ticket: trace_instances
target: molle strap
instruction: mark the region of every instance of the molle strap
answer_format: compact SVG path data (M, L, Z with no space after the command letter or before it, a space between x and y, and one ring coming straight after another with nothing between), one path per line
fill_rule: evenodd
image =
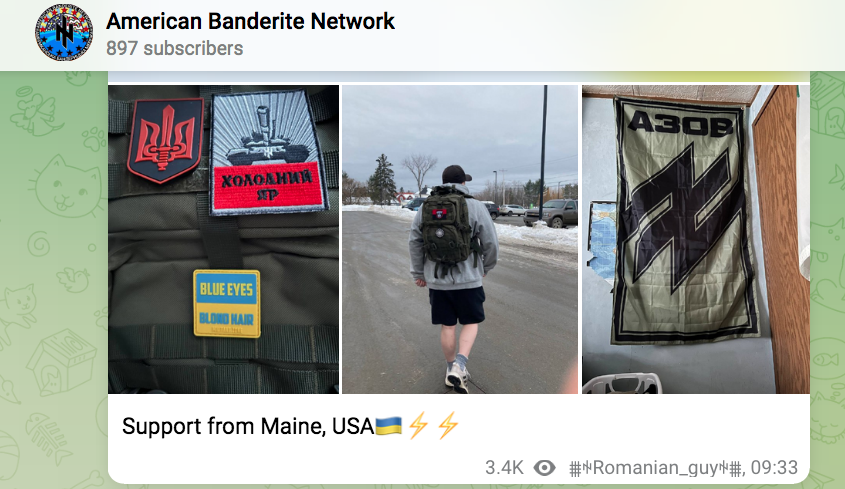
M339 86L329 86L317 93L310 95L309 98L314 122L319 124L336 116L339 112Z
M281 393L296 394L322 394L335 393L334 386L338 379L338 366L305 365L299 366L280 363L244 361L227 363L208 361L182 361L165 364L149 365L143 362L109 362L109 393L119 393L128 388L160 389L167 392L203 394L208 393L259 394Z
M203 129L206 131L210 131L211 123L211 99L204 99L203 114ZM204 153L202 154L207 155L208 153L208 145L204 144L203 147ZM204 138L208 136L208 133L204 133Z
M125 160L110 161L108 167L109 178L108 185L108 199L111 200L119 198L136 196L187 193L208 192L209 162L207 157L201 157L197 168L185 175L179 177L163 185L151 182L133 175L128 171Z
M134 104L128 101L108 99L108 134L128 134L131 132L133 109L134 111Z
M237 219L235 216L221 216L213 217L209 215L209 196L207 192L197 193L197 215L200 229L210 268L215 269L244 269Z
M199 91L199 96L207 100L211 99L213 95L222 94L227 94L232 93L232 86L222 85L201 85L198 87Z
M108 105L108 133L116 135L130 134L132 130L134 111L134 101L114 100L109 98ZM205 98L204 102L203 119L202 123L205 130L210 130L211 99ZM204 150L207 155L207 147L205 140L209 134L204 134Z
M470 244L470 248L474 255L474 263L473 267L476 268L478 267L478 256L482 253L482 249L480 244L477 239L471 239Z
M108 199L111 200L120 197L122 194L122 185L123 181L122 176L122 171L126 166L122 167L118 164L108 164Z
M339 161L339 154L338 150L331 150L323 153L323 160L325 164L326 177L327 187L331 189L339 189L339 170L340 166Z

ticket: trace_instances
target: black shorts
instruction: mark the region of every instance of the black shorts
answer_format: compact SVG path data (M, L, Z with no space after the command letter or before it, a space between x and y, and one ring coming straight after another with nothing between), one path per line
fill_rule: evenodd
M447 326L454 326L459 322L463 325L481 323L485 318L483 304L486 298L483 287L471 288L473 289L441 290L429 289L429 294L431 309L432 323Z

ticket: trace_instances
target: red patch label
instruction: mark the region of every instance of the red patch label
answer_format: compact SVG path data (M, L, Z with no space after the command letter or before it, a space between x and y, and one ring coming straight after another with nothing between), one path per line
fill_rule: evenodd
M329 208L325 170L307 95L304 90L219 94L212 99L212 119L210 155L211 216L324 211Z
M315 162L268 164L249 166L233 166L216 168L214 174L213 198L216 210L239 209L254 209L286 207L300 207L309 208L323 204L322 185L320 177L319 163Z
M432 211L432 215L437 219L443 219L447 214L447 209L433 209Z

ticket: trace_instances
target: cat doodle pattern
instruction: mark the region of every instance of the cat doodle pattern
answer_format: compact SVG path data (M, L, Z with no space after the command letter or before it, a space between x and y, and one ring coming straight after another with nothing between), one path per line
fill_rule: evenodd
M819 391L811 400L811 438L829 444L834 444L845 437L845 405L833 399L825 398Z
M11 341L7 328L12 325L17 325L29 330L31 326L37 321L32 313L36 305L36 298L31 284L23 288L15 290L5 289L4 297L0 302L0 351L4 350L4 346L11 346Z
M76 218L85 216L89 214L94 215L94 211L101 208L100 203L102 192L101 174L98 167L86 170L67 165L61 155L56 155L38 175L35 180L29 180L35 183L35 191L38 200L43 207L54 214L63 217Z
M811 237L813 260L825 264L819 267L814 267L813 283L811 294L811 299L828 308L841 312L845 312L845 219L841 219L832 225L826 226L811 222Z

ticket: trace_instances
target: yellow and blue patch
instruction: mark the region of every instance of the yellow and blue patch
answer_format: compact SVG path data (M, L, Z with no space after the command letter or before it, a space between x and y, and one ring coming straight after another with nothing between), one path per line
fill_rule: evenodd
M401 417L391 417L382 419L376 418L376 435L401 434L402 430L401 429Z
M194 286L194 335L205 336L239 338L260 338L260 273L256 270L195 270L193 278Z

